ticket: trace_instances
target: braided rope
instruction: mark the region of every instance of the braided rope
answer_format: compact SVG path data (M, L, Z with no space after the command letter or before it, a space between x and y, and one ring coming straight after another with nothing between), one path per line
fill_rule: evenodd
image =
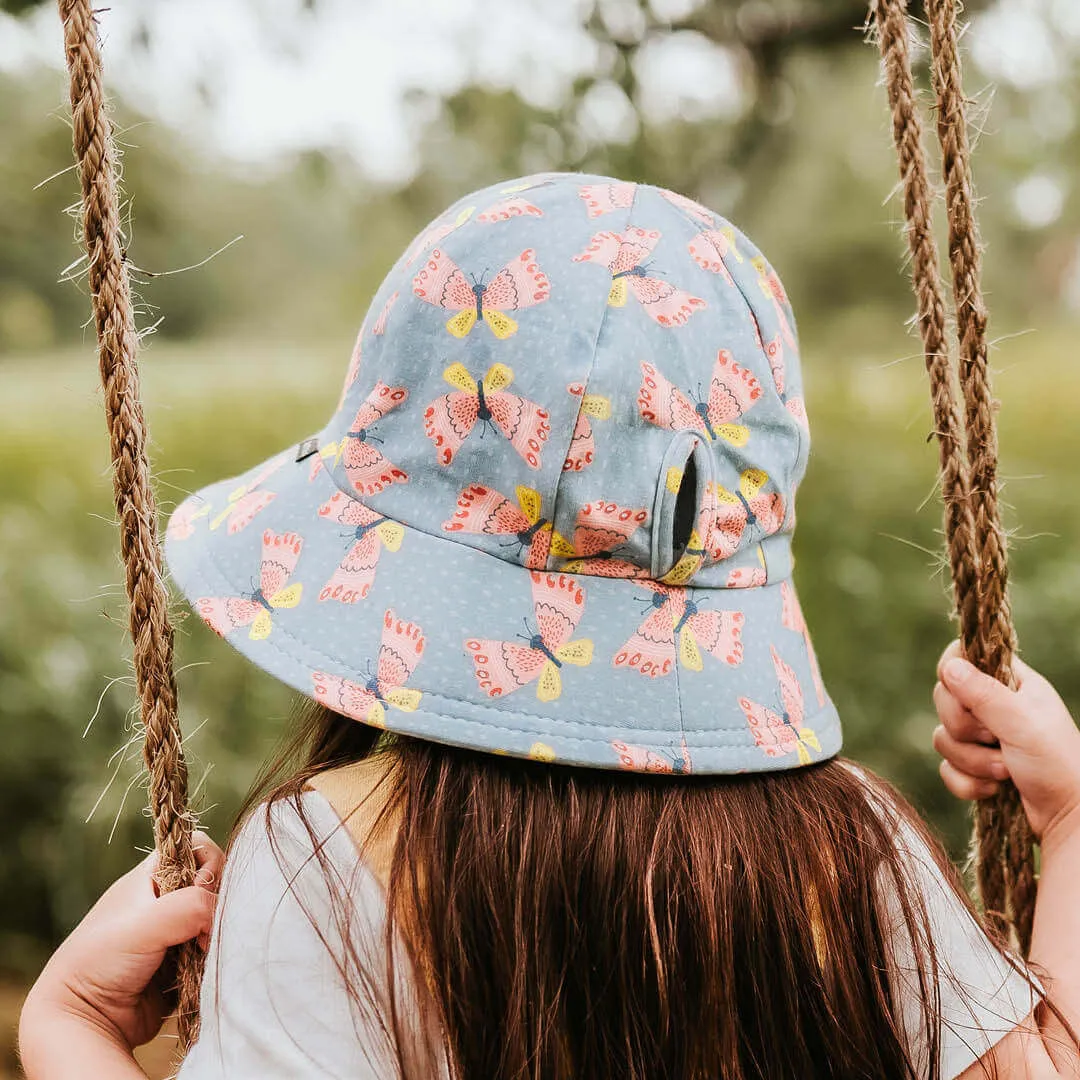
M933 76L937 99L937 126L946 191L949 246L959 343L960 380L965 400L966 448L971 480L971 503L975 529L975 553L982 561L979 576L977 629L964 638L965 651L972 662L1007 685L1015 686L1011 662L1017 645L1008 594L1007 546L998 511L996 408L989 377L986 335L987 313L980 288L981 248L973 208L973 189L959 54L954 0L928 0ZM1009 784L998 798L981 802L976 810L979 873L996 901L1007 897L1010 915L1025 953L1030 943L1036 889L1032 834L1014 786Z
M84 238L114 476L114 493L129 603L134 668L144 730L144 759L148 772L148 794L160 864L155 876L162 893L193 883L196 868L187 802L187 774L177 717L177 696L172 665L173 637L156 528L156 508L146 450L147 435L140 398L132 299L123 248L111 124L106 114L96 22L90 0L59 0L69 75L74 149L81 181ZM169 959L176 965L181 1048L186 1048L196 1031L201 952L190 942Z
M963 650L971 661L1008 685L1013 685L1011 661L1015 646L1007 589L1007 547L998 512L995 413L987 363L986 314L980 287L980 245L973 210L971 170L955 23L955 0L928 0L934 85L938 104L938 131L947 199L950 262L959 342L959 373L964 401L964 430L945 334L945 311L937 250L932 231L932 204L909 52L906 0L873 0L871 9L882 59L902 182L915 294L933 404L945 515L945 533ZM1036 890L1032 835L1014 786L1008 783L997 797L979 802L975 814L976 872L987 923L1003 934L1011 923L1023 952L1029 948Z

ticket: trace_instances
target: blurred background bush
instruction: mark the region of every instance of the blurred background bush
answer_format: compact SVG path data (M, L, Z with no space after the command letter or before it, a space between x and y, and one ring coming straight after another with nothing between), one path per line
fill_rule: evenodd
M862 40L863 5L853 0L510 0L502 6L342 0L119 0L103 16L106 68L124 152L130 258L138 273L144 380L160 494L166 508L188 490L259 460L319 427L332 407L366 300L405 243L430 216L472 187L535 170L582 169L658 183L698 197L746 229L781 272L799 317L816 449L800 500L797 574L828 684L846 722L847 751L899 782L962 857L968 822L939 789L930 745L932 663L950 635L926 386L902 259L892 153L875 51ZM0 0L0 705L0 1004L15 1002L54 944L149 838L133 719L125 614L88 305L68 212L76 199L58 21L52 4ZM1080 10L1072 0L968 0L967 85L978 135L977 173L1000 412L1007 523L1013 532L1015 612L1024 651L1080 706L1080 561L1077 557L1080 376L1073 347L1080 302L1080 125ZM183 718L203 820L223 839L246 788L289 722L290 695L178 611ZM193 271L160 275L200 263L241 233L243 239ZM15 1069L9 1033L0 1068Z

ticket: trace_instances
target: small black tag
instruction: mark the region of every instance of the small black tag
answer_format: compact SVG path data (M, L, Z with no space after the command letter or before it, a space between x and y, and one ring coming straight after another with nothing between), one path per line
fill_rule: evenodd
M301 442L298 446L295 461L300 462L319 452L318 437L312 437Z

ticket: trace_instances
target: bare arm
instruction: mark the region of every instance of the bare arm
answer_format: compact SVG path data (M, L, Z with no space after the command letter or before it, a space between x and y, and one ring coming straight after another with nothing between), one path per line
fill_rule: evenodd
M153 881L153 855L112 885L53 956L29 993L20 1016L19 1052L27 1080L145 1080L146 1075L135 1060L132 1050L158 1034L167 1005L154 980L168 947L197 937L204 941L211 927L216 889L223 863L223 852L203 834L196 834L196 851L200 866L195 886L158 897Z
M1017 661L1018 689L1013 692L958 658L955 645L943 657L934 696L942 726L935 731L934 744L943 757L941 774L950 792L964 799L984 798L994 793L1002 780L1012 777L1041 846L1041 876L1030 959L1050 998L1074 1033L1080 1030L1080 731L1050 683L1027 665ZM1080 1076L1080 1057L1074 1036L1045 1004L961 1076L961 1080L978 1080L993 1066L1002 1077L1052 1078Z

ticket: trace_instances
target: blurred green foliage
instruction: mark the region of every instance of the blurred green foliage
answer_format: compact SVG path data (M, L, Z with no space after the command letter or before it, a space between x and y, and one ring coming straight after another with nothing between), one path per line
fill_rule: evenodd
M902 329L913 304L902 272L896 206L883 204L896 179L875 56L856 32L863 6L847 1L689 5L681 24L660 24L648 5L629 0L582 8L604 57L596 76L574 85L560 106L540 109L507 90L470 85L443 101L416 97L408 113L418 141L417 174L398 188L377 187L333 147L260 166L223 165L196 152L177 134L117 107L126 190L133 202L128 244L146 327L165 317L144 356L144 382L163 506L205 482L237 472L320 426L334 403L356 327L376 284L415 230L459 194L500 177L550 168L581 168L657 182L700 197L743 227L779 267L799 317L816 445L799 507L798 578L828 683L846 722L848 752L898 780L960 851L966 834L965 813L941 792L929 743L932 666L949 633L924 377L917 342ZM44 72L0 80L0 361L5 413L0 442L0 812L0 971L25 977L150 834L144 819L123 600L100 404L84 288L56 280L79 254L63 210L76 200L61 77ZM999 347L1003 458L1009 525L1024 527L1014 549L1015 608L1022 642L1073 703L1080 704L1080 569L1073 540L1080 522L1072 470L1080 452L1080 429L1071 415L1080 387L1074 356L1075 316L1067 307L1080 211L1069 185L1059 214L1038 226L1015 212L1016 185L1037 173L1072 178L1080 161L1080 136L1071 117L1075 72L1051 86L1000 90L977 163L994 335L1045 327ZM235 655L178 607L183 720L205 822L222 837L258 766L287 725L291 699L284 689ZM625 137L599 137L583 118L584 103L599 84L637 103L635 53L652 35L694 32L736 51L750 88L748 108L724 119L647 121L641 114ZM193 272L151 276L200 262L241 233L245 239Z

